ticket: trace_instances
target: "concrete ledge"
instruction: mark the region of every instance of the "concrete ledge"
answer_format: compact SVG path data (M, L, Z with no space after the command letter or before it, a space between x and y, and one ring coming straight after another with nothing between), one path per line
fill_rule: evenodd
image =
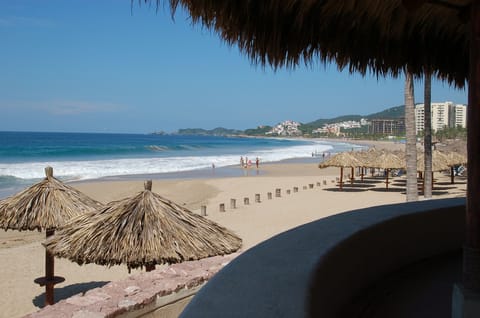
M347 212L304 225L278 235L245 252L234 260L207 283L197 294L182 313L182 317L336 317L343 307L348 305L356 294L387 274L417 261L461 248L464 238L465 212L465 198L433 200L381 206Z
M33 318L68 318L73 317L77 318L86 317L177 317L191 297L214 275L239 254L231 254L224 256L219 256L171 265L164 269L159 269L130 276L128 279L112 282L100 288L96 288L88 291L84 294L79 294L58 302L52 306L48 306L39 311L25 316Z

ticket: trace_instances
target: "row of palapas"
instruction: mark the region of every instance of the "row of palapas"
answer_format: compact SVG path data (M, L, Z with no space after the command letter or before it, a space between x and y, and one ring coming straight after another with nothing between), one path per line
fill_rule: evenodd
M377 168L386 170L387 184L388 189L388 176L391 169L406 169L405 152L377 151L374 147L366 151L360 151L344 152L336 154L319 164L319 168L334 167L341 167L339 188L342 188L343 180L343 168L352 168L351 175L353 179L353 168ZM458 165L464 165L468 162L466 157L456 152L451 152L445 153L438 150L432 150L432 172L450 170L452 183L454 182L454 167ZM421 172L425 171L424 156L422 152L417 157L417 171Z
M241 239L225 228L153 192L151 181L145 181L145 190L131 197L105 204L96 201L77 190L53 177L53 169L47 166L45 179L17 194L0 201L0 228L18 230L31 230L46 231L47 238L44 244L46 248L46 275L37 281L46 287L46 304L53 304L53 285L64 278L53 276L53 256L67 258L79 264L92 263L109 266L126 263L128 269L146 266L147 271L153 269L156 264L174 263L236 252L241 246Z

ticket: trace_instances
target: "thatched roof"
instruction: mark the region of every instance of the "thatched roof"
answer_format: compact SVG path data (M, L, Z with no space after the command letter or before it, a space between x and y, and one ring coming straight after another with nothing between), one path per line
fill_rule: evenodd
M448 157L443 153L435 149L432 153L432 171L442 171L450 169L449 164ZM424 158L424 153L422 152L417 154L417 170L420 171L425 171Z
M371 162L378 156L383 152L381 152L375 149L377 148L372 147L367 150L352 152L352 155L362 163L363 167L372 167Z
M0 228L6 229L25 230L50 230L64 224L73 217L89 211L94 211L102 208L102 204L92 199L74 188L63 183L53 176L53 170L50 166L45 169L46 174L46 178L15 195L4 199L0 201Z
M420 76L427 70L432 70L434 75L463 87L468 76L469 47L468 30L468 10L471 0L311 0L266 0L222 1L200 0L155 0L159 8L167 1L174 12L178 6L184 7L191 16L194 23L200 23L207 27L216 31L227 43L238 46L255 63L277 67L294 67L304 63L308 65L333 61L342 69L346 68L350 71L357 71L363 74L370 71L378 75L391 75L396 76L402 73L406 64L411 73ZM139 0L150 4L153 0Z
M400 158L394 154L389 152L384 152L374 157L369 161L369 165L368 166L373 168L388 169L398 169L405 168L405 161Z
M447 153L446 153L448 165L451 166L458 165L462 165L467 163L467 157L457 152L449 152Z
M362 162L361 162L352 155L352 153L346 152L342 152L337 154L336 154L328 159L319 164L319 168L334 167L361 167L363 166Z
M47 249L57 256L67 258L79 264L92 263L103 265L110 265L125 264L130 268L135 268L150 265L179 262L232 253L241 247L241 239L226 229L211 221L186 209L167 199L151 191L151 181L146 182L145 190L132 197L110 203L99 213L90 213L79 216L64 226L58 229L55 235L46 241L45 245Z

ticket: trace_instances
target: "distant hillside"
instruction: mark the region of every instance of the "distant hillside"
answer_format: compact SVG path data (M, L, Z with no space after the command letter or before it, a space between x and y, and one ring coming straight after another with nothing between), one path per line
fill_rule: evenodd
M404 105L400 105L402 106L397 106L389 108L380 112L375 113L368 115L346 115L328 119L320 119L304 124L305 125L320 127L326 124L335 123L346 121L358 121L362 118L369 119L392 119L404 117Z
M304 134L309 134L314 129L323 127L326 124L337 123L347 121L359 121L363 118L368 120L375 119L392 119L404 117L404 105L389 108L380 112L375 113L368 115L346 115L328 119L320 119L307 123L302 124L299 128ZM207 135L222 136L241 135L241 134L257 136L264 136L266 132L270 131L273 127L264 125L253 129L247 129L244 131L219 127L214 129L208 130L200 128L194 128L180 129L174 134L181 135Z
M362 118L366 118L366 116L356 115L346 115L342 116L339 116L334 118L326 119L319 119L302 125L305 125L317 127L321 127L325 125L325 124L336 123L346 121L358 121Z
M402 105L401 106L397 106L389 108L383 111L377 113L371 114L363 118L370 119L393 119L400 118L404 117L405 111L405 107L406 106Z
M346 115L328 119L318 119L314 121L300 125L300 130L305 134L309 134L312 130L323 127L324 125L329 124L342 122L349 121L359 121L363 118L368 120L375 119L393 119L397 118L404 117L404 105L389 108L383 111L375 113L368 115Z
M208 130L200 128L194 128L180 129L174 134L181 135L208 135L219 136L238 135L243 134L243 131L239 130L223 128L224 127L219 127L209 130Z

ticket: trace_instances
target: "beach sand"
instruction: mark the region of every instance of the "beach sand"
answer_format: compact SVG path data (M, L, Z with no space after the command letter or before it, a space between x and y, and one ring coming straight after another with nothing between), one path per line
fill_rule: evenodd
M207 217L237 233L243 240L243 251L281 232L317 219L342 212L377 205L405 202L404 179L398 178L391 184L391 190L386 193L384 181L380 176L361 183L358 179L351 187L347 182L343 191L339 191L335 181L339 174L339 168L318 169L318 163L277 163L273 164L261 164L258 173L254 166L247 172L238 167L241 172L238 177L216 177L208 178L153 180L153 191L199 213L201 205L207 206ZM19 317L37 310L44 305L44 289L33 283L33 279L44 275L44 249L41 243L44 239L44 233L34 232L0 231L0 255L2 262L2 268L0 282L2 293L0 300L0 317ZM115 266L110 268L91 264L81 266L64 259L55 259L55 274L66 278L66 282L56 285L55 296L57 301L83 291L106 284L110 281L123 279L140 271L136 270L129 275L126 266ZM98 181L73 184L76 188L93 198L103 202L121 199L143 190L143 181L135 180L127 181ZM460 178L455 186L449 184L450 177L436 172L437 185L434 190L434 198L440 198L465 196L466 180ZM376 148L402 149L402 144L386 143L375 143ZM237 209L230 209L230 199L236 199ZM225 203L226 213L219 212L219 203ZM275 197L276 188L281 189L281 197ZM261 203L255 202L255 194L260 194ZM273 199L267 200L267 192L272 192ZM244 198L249 198L250 204L244 205ZM298 187L298 192L293 192L293 187ZM366 144L370 145L375 144L367 140Z

